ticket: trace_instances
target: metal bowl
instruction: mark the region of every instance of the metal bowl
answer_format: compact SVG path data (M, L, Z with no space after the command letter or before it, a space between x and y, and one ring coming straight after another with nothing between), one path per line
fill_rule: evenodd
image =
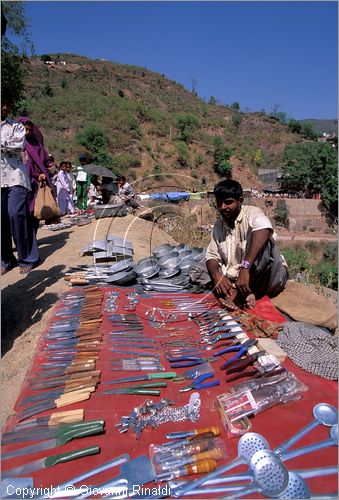
M159 278L170 278L175 276L180 272L180 268L181 267L177 266L172 268L171 267L167 268L161 268L158 274Z
M174 249L175 248L174 245L173 245L166 243L167 244L163 244L153 249L152 253L154 254L152 255L158 256L160 253L160 257L164 252L166 253Z
M175 249L177 251L180 253L180 252L188 250L190 248L185 244L180 244L176 246Z
M180 261L181 261L187 258L188 257L192 258L192 255L191 250L187 250L182 252L179 254Z
M161 268L173 268L179 266L179 260L178 256L174 256L170 255L171 256L162 257L158 262L159 266L161 266Z
M158 264L157 263L156 259L149 258L145 258L143 259L142 259L136 264L134 269L138 276L142 278L148 278L152 276L154 276L159 272L160 268Z

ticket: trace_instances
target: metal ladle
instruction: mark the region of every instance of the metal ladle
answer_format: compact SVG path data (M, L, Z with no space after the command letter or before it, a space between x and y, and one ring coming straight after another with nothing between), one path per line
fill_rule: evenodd
M308 433L319 425L332 426L338 423L338 414L337 409L333 406L326 403L320 403L315 405L313 409L313 413L314 419L307 425L297 433L288 440L277 446L274 450L274 452L281 453L285 451L289 448Z
M329 439L307 446L288 452L281 453L279 457L283 460L289 460L296 457L313 452L314 451L332 446L338 446L338 424L335 425L330 428L330 439Z
M252 457L257 451L269 449L269 445L266 439L262 436L258 434L249 432L240 437L238 444L238 457L230 463L218 468L212 472L202 477L192 481L188 481L178 487L171 489L171 496L180 497L189 491L193 490L209 480L217 477L229 470L241 464L249 464Z
M289 473L287 469L284 465L278 458L267 457L259 459L253 469L253 480L250 486L241 490L231 496L221 497L225 499L234 498L240 498L245 495L253 493L260 493L270 498L279 496L286 490L289 480Z
M288 483L287 488L282 492L278 495L273 498L290 499L307 499L311 498L311 492L306 482L301 476L294 472L289 472Z

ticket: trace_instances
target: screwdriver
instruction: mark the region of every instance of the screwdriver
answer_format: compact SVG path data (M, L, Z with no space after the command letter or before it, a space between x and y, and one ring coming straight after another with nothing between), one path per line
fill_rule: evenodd
M166 436L167 439L179 439L183 438L194 437L207 432L212 432L215 437L216 437L220 435L220 428L216 426L211 427L195 429L190 431L174 432L167 433Z
M224 457L224 453L222 449L217 447L209 450L205 451L192 455L183 457L169 463L161 464L162 470L171 469L174 467L181 467L184 465L196 463L200 461L211 459L215 460L219 460Z
M205 473L210 472L215 470L217 466L217 461L212 459L200 461L194 464L185 465L177 468L171 471L167 472L157 475L156 480L159 481L167 481L181 476L185 476L193 474Z

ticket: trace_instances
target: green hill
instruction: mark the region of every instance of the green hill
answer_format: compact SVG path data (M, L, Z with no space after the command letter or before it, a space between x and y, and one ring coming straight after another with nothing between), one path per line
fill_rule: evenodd
M71 54L50 54L51 60L57 64L47 64L37 57L26 60L28 73L26 98L27 102L26 112L42 129L48 151L59 161L63 159L77 162L78 154L87 150L79 141L79 135L86 133L92 141L91 130L102 132L101 139L107 143L107 156L112 159L111 168L134 179L142 179L143 189L149 183L163 185L165 173L175 177L175 183L178 187L199 189L213 184L219 178L213 167L214 138L219 136L232 153L233 177L240 180L247 187L261 185L256 175L258 167L275 168L280 166L282 153L287 143L301 141L301 137L290 132L286 126L263 113L240 113L230 107L207 103L174 81L144 68L91 59ZM197 123L191 139L185 143L181 139L177 121L179 115L191 115ZM148 181L147 176L154 176Z

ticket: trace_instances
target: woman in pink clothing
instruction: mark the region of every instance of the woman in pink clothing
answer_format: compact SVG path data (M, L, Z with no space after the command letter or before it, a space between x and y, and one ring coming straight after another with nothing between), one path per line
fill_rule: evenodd
M70 180L68 174L68 163L63 160L60 164L60 170L57 176L56 181L57 193L58 203L61 215L65 215L70 213L74 214L75 210L73 202L71 195L71 191Z

